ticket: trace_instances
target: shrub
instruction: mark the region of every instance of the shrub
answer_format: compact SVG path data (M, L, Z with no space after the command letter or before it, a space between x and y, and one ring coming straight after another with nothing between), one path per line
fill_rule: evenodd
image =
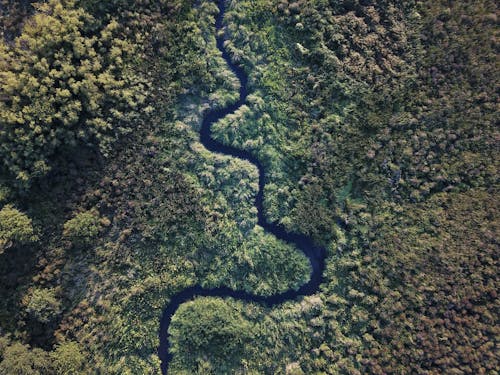
M31 219L11 205L5 205L0 212L0 254L15 243L26 243L38 240L38 238L34 232Z
M26 310L28 314L41 323L51 323L61 312L61 302L56 297L54 289L35 288L25 297L24 302L26 305Z
M50 355L53 361L53 366L57 374L64 375L73 375L81 373L84 366L85 360L85 356L81 351L78 343L74 342L66 342L57 346L54 351L50 353Z
M187 367L193 369L205 359L209 358L210 364L217 368L224 366L237 366L241 356L248 348L247 346L251 340L253 327L242 315L236 306L229 302L219 298L200 298L182 305L173 317L170 332L173 344L171 350Z
M63 236L72 241L76 245L86 245L96 238L101 229L101 219L97 211L93 210L89 210L78 214L73 218L67 221L64 225Z

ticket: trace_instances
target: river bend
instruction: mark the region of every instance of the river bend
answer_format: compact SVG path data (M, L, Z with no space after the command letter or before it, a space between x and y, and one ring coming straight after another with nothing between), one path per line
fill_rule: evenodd
M174 295L164 310L160 322L159 339L160 343L158 353L161 363L162 374L167 374L168 366L172 356L169 352L169 340L168 331L173 315L181 304L200 296L230 297L248 302L260 303L270 307L301 296L311 295L317 292L322 281L322 276L325 265L325 249L314 245L310 237L298 234L287 232L282 226L266 222L263 209L263 194L265 182L265 171L258 159L249 152L222 144L211 137L211 125L228 115L233 113L245 103L248 93L248 77L242 68L232 62L228 53L224 46L224 35L216 36L216 44L228 66L240 81L239 98L237 102L223 108L209 111L203 117L200 133L200 142L210 151L227 155L249 161L257 167L259 172L259 186L255 201L258 214L258 224L279 239L296 246L307 256L311 264L312 269L309 281L297 290L289 290L285 292L265 297L242 291L237 291L224 287L209 289L197 285L188 288ZM216 33L223 28L223 21L225 10L224 0L218 0L219 13L216 18Z

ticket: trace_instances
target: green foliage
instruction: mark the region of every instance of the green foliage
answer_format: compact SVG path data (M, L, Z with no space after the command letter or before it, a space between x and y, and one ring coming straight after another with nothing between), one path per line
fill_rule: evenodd
M15 243L27 243L37 241L38 238L34 231L32 224L32 220L27 216L15 208L11 205L5 205L0 211L0 254Z
M232 228L226 222L224 226L225 230L222 235L226 239L218 238L215 243L211 243L205 251L210 253L201 253L207 264L202 274L203 286L210 287L225 285L236 290L244 290L261 295L270 295L290 289L297 289L307 281L311 271L308 260L294 247L283 243L272 236L265 234L262 228L257 227L248 233L245 241L235 239L226 235Z
M17 341L13 341L7 336L0 336L0 374L7 375L81 375L90 373L86 367L85 358L80 349L79 345L74 342L65 342L59 345L51 352L47 352L39 348L32 348Z
M7 202L11 194L11 190L6 186L5 186L2 184L0 184L0 204L3 204Z
M51 362L46 352L38 348L30 350L29 346L17 342L5 348L2 356L2 360L0 363L0 375L33 375L50 374Z
M19 34L21 26L26 17L27 17L32 13L31 0L16 1L12 0L0 0L0 38L11 41L15 36Z
M64 375L71 375L84 374L83 370L85 363L86 357L82 352L78 343L74 342L65 342L58 345L57 346L54 351L49 354L53 362L53 366L57 374Z
M264 0L231 2L226 18L232 56L251 72L253 91L245 110L218 123L214 129L218 140L251 151L265 164L268 174L265 208L269 216L295 230L307 233L327 244L330 252L323 288L315 308L305 313L303 303L280 307L271 312L260 342L266 342L256 357L246 356L250 369L263 373L282 373L297 368L306 373L374 374L391 373L487 373L499 365L488 339L494 336L489 324L497 306L497 279L492 277L496 262L492 257L497 213L487 208L498 196L498 163L495 128L498 67L495 63L496 48L492 43L495 4L489 0L473 3L453 2L380 2L270 1ZM347 232L333 224L341 220Z
M91 210L76 214L73 218L65 222L64 225L63 236L77 245L83 245L91 243L98 235L102 228L101 219L98 212L95 210Z
M92 17L81 9L75 8L73 1L52 0L37 5L37 11L26 23L21 34L12 45L0 42L0 78L0 153L4 167L23 185L28 185L33 177L43 176L51 169L51 157L65 149L74 149L78 146L93 146L106 155L116 138L129 130L131 115L144 101L137 79L125 74L126 58L135 51L133 45L119 37L117 21L111 21L99 30L92 29Z
M0 336L0 358L3 358L5 351L7 348L11 343L9 336L2 336L4 335Z
M235 305L222 299L206 298L199 298L191 302L182 305L173 317L169 332L172 337L173 346L171 350L176 359L173 365L173 372L181 362L182 368L190 372L195 372L199 365L209 362L217 371L229 372L232 367L240 365L240 357L246 351L253 334L253 326L241 315L241 305Z
M151 56L152 76L161 76L157 106L152 123L141 126L130 137L130 142L111 158L103 171L98 171L96 183L81 192L80 201L70 203L74 212L94 206L113 217L113 224L100 238L87 241L85 246L95 248L92 252L65 252L55 246L62 239L50 233L52 258L41 256L48 266L36 275L37 281L63 282L63 293L74 299L56 332L58 342L69 338L83 341L98 370L107 373L156 373L159 365L156 355L158 318L170 295L195 283L213 286L225 285L262 294L269 294L297 287L307 280L310 271L307 259L294 248L266 235L256 224L253 198L257 190L257 170L247 163L207 152L199 144L196 130L202 112L208 105L216 107L234 99L237 93L234 77L225 77L220 56L216 52L212 18L217 9L209 2L204 2L198 7L190 7L183 13L167 18L152 14L147 23L164 22L156 25L161 53ZM174 107L165 92L183 93ZM185 82L196 82L187 92ZM135 12L140 17L145 8L137 8ZM164 109L173 115L165 121ZM177 77L175 82L169 82L170 73ZM89 267L96 278L88 277ZM94 297L96 292L102 296L98 301ZM85 300L81 303L78 299L82 294ZM203 52L208 64L200 56ZM187 53L195 47L196 53Z
M26 310L29 315L41 323L50 323L61 314L61 301L56 296L54 289L39 288L35 288L27 295L25 297L24 301L26 306Z
M204 297L181 306L171 327L174 358L169 371L180 374L261 373L291 374L494 373L499 366L492 338L497 336L498 286L497 234L498 168L496 124L497 83L495 5L491 0L472 2L428 1L408 2L269 0L228 1L224 33L231 56L249 72L251 94L242 109L213 126L220 141L253 152L266 167L265 216L291 230L311 235L329 249L324 281L318 294L272 308ZM307 260L293 248L258 229L253 201L257 188L257 171L248 163L208 152L199 143L198 129L203 111L235 100L238 86L215 47L213 17L217 11L214 1L83 0L59 2L51 0L21 29L18 21L30 13L28 5L0 7L0 28L9 39L21 31L14 43L0 43L1 94L0 101L0 147L5 170L24 181L43 174L84 144L113 155L101 168L92 158L84 171L77 170L69 161L72 185L55 171L19 203L12 191L0 190L0 204L24 208L35 221L42 243L26 252L3 254L0 286L6 296L0 310L3 329L36 345L56 348L49 353L0 338L1 373L61 373L158 374L158 319L170 295L196 283L208 286L224 285L267 296L303 284L310 272ZM148 79L147 95L154 95L154 106L137 117L143 98L138 92L144 76ZM64 251L65 238L94 250L86 252ZM110 146L123 132L128 134L118 151ZM103 232L109 221L100 219L98 211L112 218L113 225ZM68 212L82 212L64 225ZM31 305L28 314L16 310Z

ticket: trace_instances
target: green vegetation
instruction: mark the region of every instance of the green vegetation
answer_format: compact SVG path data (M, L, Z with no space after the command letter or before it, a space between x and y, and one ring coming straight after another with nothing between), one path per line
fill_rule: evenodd
M498 232L498 215L493 202L498 199L498 157L495 140L497 71L495 46L490 37L495 36L493 2L467 3L427 2L396 4L339 1L335 6L323 1L243 1L232 4L227 16L229 47L251 74L254 91L246 109L216 125L217 137L226 143L253 151L270 171L266 194L268 216L289 228L312 235L331 250L325 282L315 313L298 315L297 306L278 308L269 313L268 332L250 345L266 342L256 356L243 357L250 370L260 373L411 373L489 373L499 366L491 347L499 330L495 312L498 307L494 232ZM345 223L346 232L335 227L335 218ZM294 329L288 328L291 320L296 322Z
M397 2L302 0L241 0L227 3L224 34L230 55L247 70L251 92L245 105L213 126L216 139L255 154L266 168L265 218L312 237L329 251L323 283L317 294L270 309L228 298L199 298L181 305L171 322L172 374L410 374L497 374L499 363L496 347L499 334L498 225L498 129L497 5L489 0L472 2L426 1ZM256 226L257 169L249 163L206 151L199 142L200 119L205 111L236 101L239 84L216 49L214 19L218 9L212 0L110 1L84 0L53 0L37 3L0 0L0 274L0 374L157 374L159 368L157 335L161 313L174 294L197 283L207 287L225 286L267 296L299 287L309 278L310 264L301 253Z
M31 14L33 10L31 4L31 0L14 1L16 0L0 0L0 36L5 40L9 41L15 38L15 37L19 32L23 22L26 17Z
M61 312L61 303L57 299L55 295L55 291L51 289L44 289L38 288L31 291L31 293L26 296L26 312L41 323L48 323L54 320Z
M0 374L5 375L9 374L16 375L32 375L47 374L50 368L50 364L48 356L43 350L35 347L32 351L28 346L17 342L9 346L2 348L3 351L1 356L2 360L0 363Z
M200 298L192 302L187 303L181 306L175 315L170 330L172 340L175 344L172 349L176 360L172 365L172 371L197 368L197 373L230 372L235 365L240 365L239 361L244 351L252 338L253 332L253 326L242 316L243 305L239 303L229 303L222 299Z
M27 216L12 206L10 205L5 205L0 211L0 254L15 243L27 243L37 241L38 238L34 231L32 224L32 220Z
M75 8L72 1L51 0L37 5L37 11L26 23L21 34L15 40L14 44L0 43L0 75L2 84L0 90L0 155L5 168L21 183L26 184L33 178L47 174L51 167L50 159L54 154L63 152L63 148L73 149L78 145L94 146L105 155L109 151L110 145L118 136L128 131L136 109L144 102L143 88L132 75L125 75L125 60L135 52L132 44L118 35L119 24L114 20L100 29L93 29L92 17L81 9Z
M80 349L78 344L74 342L65 342L60 344L59 344L51 354L51 358L53 362L53 367L56 374L67 375L79 374L83 373L83 369L85 365L86 358L82 353Z
M97 211L87 211L85 212L79 213L73 218L64 223L63 236L78 244L90 244L98 235L101 229L101 219Z
M2 360L0 363L0 374L5 375L34 375L45 374L50 375L83 374L87 373L83 369L85 359L79 349L77 344L73 342L62 343L50 354L38 348L29 349L31 348L18 342L13 342L7 337L0 337L0 357Z

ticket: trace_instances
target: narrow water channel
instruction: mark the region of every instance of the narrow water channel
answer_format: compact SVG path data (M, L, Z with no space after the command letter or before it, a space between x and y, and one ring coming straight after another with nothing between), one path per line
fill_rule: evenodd
M258 225L281 240L294 245L308 257L312 267L310 280L297 290L291 290L278 294L265 297L242 291L235 291L225 287L209 289L197 285L186 289L173 296L164 310L161 318L159 334L160 343L158 354L161 361L161 368L162 374L167 374L168 366L172 356L169 352L169 340L168 331L172 316L181 304L197 297L205 296L224 297L230 297L244 301L260 303L270 307L301 296L311 295L317 292L322 281L322 276L325 265L326 250L314 245L311 239L306 236L288 232L281 226L266 222L263 210L263 194L265 182L265 172L260 162L249 152L224 145L215 140L211 136L211 125L228 115L233 113L246 102L248 91L247 83L248 78L243 69L232 62L228 53L224 47L224 37L222 33L221 36L216 38L216 44L228 66L238 78L240 82L239 100L235 103L223 108L206 112L203 119L200 134L200 141L210 151L220 153L249 161L257 167L259 172L259 189L255 201L258 214ZM218 0L219 13L216 19L216 36L222 28L225 11L224 0Z

